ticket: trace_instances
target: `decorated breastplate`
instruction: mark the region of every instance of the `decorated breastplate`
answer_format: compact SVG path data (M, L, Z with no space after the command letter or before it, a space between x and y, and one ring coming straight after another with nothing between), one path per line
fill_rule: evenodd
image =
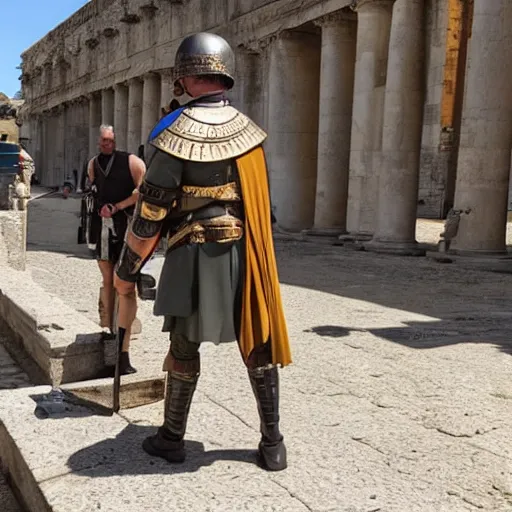
M236 158L261 144L266 139L266 133L247 117L231 106L214 107L192 106L178 109L164 117L153 130L150 136L150 143L159 149L171 155L184 160L199 162L214 162Z

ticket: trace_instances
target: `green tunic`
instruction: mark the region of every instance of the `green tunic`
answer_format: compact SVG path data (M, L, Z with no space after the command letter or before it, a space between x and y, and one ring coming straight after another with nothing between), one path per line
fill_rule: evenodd
M171 340L174 334L180 334L192 342L199 343L206 341L216 343L236 341L239 320L241 289L243 282L243 254L244 238L230 244L220 243L190 244L168 248L160 277L154 308L154 315L165 317L163 330L170 332ZM207 186L226 183L222 171L228 167L232 170L233 163L229 161L206 164L186 162L157 150L150 160L145 179L153 185L168 189L175 188L179 190L184 183L197 185L202 182ZM178 223L186 219L193 221L196 216L204 218L207 207L194 211L181 213L173 223ZM219 212L220 205L213 203L210 207L214 214Z

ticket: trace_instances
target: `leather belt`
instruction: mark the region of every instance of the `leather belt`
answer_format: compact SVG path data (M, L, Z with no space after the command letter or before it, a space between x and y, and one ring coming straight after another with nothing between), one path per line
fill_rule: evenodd
M242 221L228 214L208 219L203 219L187 223L179 227L176 233L168 238L168 248L175 247L186 244L202 244L210 242L221 243L230 243L241 239L244 233Z

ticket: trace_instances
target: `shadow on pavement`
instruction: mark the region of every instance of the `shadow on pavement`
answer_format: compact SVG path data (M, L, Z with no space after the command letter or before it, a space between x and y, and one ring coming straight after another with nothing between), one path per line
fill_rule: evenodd
M512 341L508 333L498 328L485 330L478 332L477 327L473 330L469 325L456 325L454 322L442 321L431 323L408 323L403 327L398 327L374 329L363 329L340 326L316 326L304 332L313 332L321 337L340 338L349 336L351 332L367 332L386 340L401 344L410 348L421 349L432 349L440 347L459 344L484 343L499 346L502 352L512 355Z
M234 461L257 465L257 451L242 449L238 450L228 449L220 449L205 451L204 444L196 441L186 441L187 459L183 464L171 464L162 459L147 455L143 450L141 445L145 438L156 433L157 427L130 424L114 438L109 438L87 447L71 455L66 463L72 472L80 473L80 475L94 478L132 475L195 473L202 467L209 466L218 461Z
M437 321L405 322L403 327L368 330L378 337L415 348L430 348L461 343L486 343L498 345L504 353L512 354L512 276L479 269L464 268L456 264L447 265L424 258L395 256L358 251L349 248L294 241L276 241L276 249L281 283L314 290L364 302L371 315L371 304L427 316ZM339 313L340 323L333 326L311 324L311 330L320 336L335 338L347 336L356 329L346 325L351 321L341 307Z

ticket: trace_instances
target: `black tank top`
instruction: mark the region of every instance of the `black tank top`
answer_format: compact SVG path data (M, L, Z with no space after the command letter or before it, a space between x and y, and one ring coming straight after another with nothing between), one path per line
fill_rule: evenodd
M99 154L94 160L94 182L97 188L97 198L99 208L108 203L115 204L128 198L133 192L136 187L131 174L129 166L129 153L119 151L115 151L113 155ZM131 214L133 210L133 206L126 209L126 213ZM113 156L112 163L108 164Z

